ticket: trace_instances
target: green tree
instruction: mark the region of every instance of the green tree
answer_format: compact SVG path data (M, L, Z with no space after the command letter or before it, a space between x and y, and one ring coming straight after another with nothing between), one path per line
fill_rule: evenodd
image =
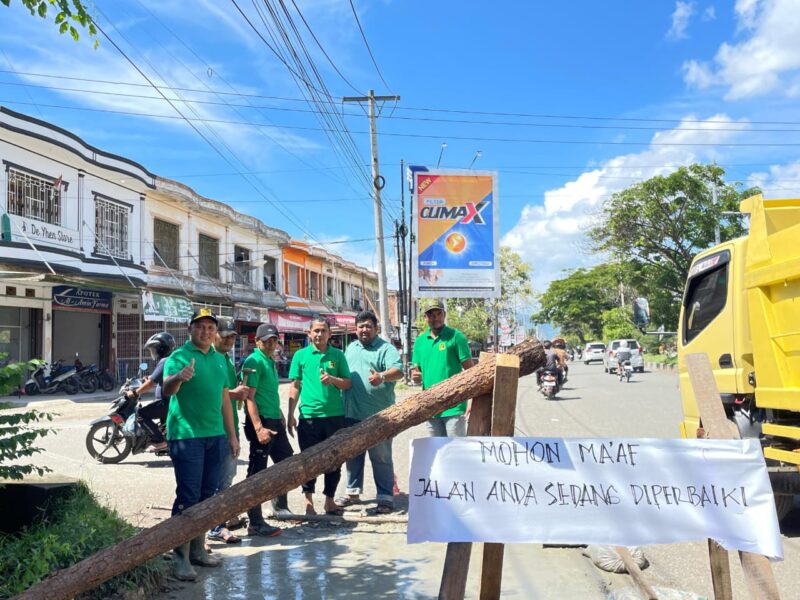
M531 281L531 266L522 259L520 255L507 247L501 247L500 255L501 287L501 297L495 301L477 298L451 298L446 301L448 325L461 330L471 342L484 343L493 332L495 313L503 315L512 327L516 325L515 307L527 306L533 296ZM424 312L431 300L420 300L417 326L421 332L425 327Z
M695 254L713 244L715 227L719 225L721 240L729 239L745 234L743 223L738 218L726 219L722 212L736 211L741 200L759 192L755 189L740 191L737 186L723 182L724 170L719 166L694 164L688 167L681 167L670 175L653 177L614 194L604 207L597 225L590 230L595 251L604 252L627 271L627 278L638 292L649 297L654 321L673 329L677 324L679 302L691 262ZM713 202L712 189L717 186L717 202Z
M97 31L92 18L81 0L21 0L22 4L30 11L31 15L37 15L46 20L50 6L57 12L54 21L58 27L61 34L69 33L76 42L80 38L78 27L86 29L91 37L95 38L95 48L98 44ZM11 0L0 0L3 5L10 6Z
M634 338L638 340L641 335L636 328L632 320L632 311L627 307L616 307L603 312L601 316L602 326L602 335L604 340L611 340L625 338Z
M619 305L619 288L621 281L621 271L616 265L599 265L590 269L580 268L570 272L564 278L551 282L548 288L539 298L540 309L531 319L538 323L549 323L559 328L562 336L577 338L581 345L601 337L603 332L603 313Z
M9 462L27 458L42 451L35 444L37 439L48 434L51 430L37 425L44 420L52 420L52 415L34 409L21 412L12 412L13 406L9 403L0 403L0 480L7 479L18 480L31 473L42 475L51 469L27 464L4 464ZM18 385L25 371L38 367L38 360L27 363L12 363L0 368L0 395L6 395Z

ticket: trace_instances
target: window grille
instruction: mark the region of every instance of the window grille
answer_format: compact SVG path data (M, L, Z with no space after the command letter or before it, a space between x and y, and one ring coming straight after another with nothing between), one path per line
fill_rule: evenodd
M95 196L96 217L95 222L95 254L107 255L126 260L130 258L128 247L128 220L130 212L129 207Z
M44 179L13 169L8 169L8 211L12 214L59 226L61 225L61 190L55 188L54 182Z
M200 274L201 276L217 280L220 280L219 269L219 240L212 237L201 234L199 236L199 252Z
M250 250L239 246L234 246L234 284L250 285L250 270L251 266L250 257Z
M153 257L154 265L158 267L166 267L176 270L180 270L179 257L179 246L180 228L178 225L157 219L154 219L154 248L158 255Z

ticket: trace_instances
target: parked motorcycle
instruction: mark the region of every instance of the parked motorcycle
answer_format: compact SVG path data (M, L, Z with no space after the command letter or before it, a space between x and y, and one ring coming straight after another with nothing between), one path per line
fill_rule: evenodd
M138 454L146 451L153 441L151 435L138 419L139 401L138 396L128 397L125 392L137 389L142 383L143 371L148 367L147 363L140 363L137 377L128 379L119 390L119 396L112 401L110 410L106 415L92 421L85 442L88 453L101 464L115 464L121 462L130 454ZM156 456L168 456L167 450L155 451Z
M116 383L113 375L106 369L102 371L98 372L98 375L100 387L103 391L110 391L114 389Z
M619 371L619 380L621 381L626 380L626 382L630 382L631 377L633 370L630 360L624 360Z
M542 393L544 397L550 400L555 399L556 395L560 391L560 387L558 383L558 370L555 368L545 368L541 370L539 377L539 389Z
M32 396L40 394L49 394L59 392L67 393L71 395L76 394L79 390L79 385L75 377L76 370L74 366L65 366L62 360L58 360L52 366L44 362L37 368L33 372L23 387L26 394Z
M76 357L74 363L76 370L76 378L81 392L86 393L95 393L99 387L100 383L98 375L99 371L95 364L91 364L87 366L83 365L79 358L78 353L76 353Z

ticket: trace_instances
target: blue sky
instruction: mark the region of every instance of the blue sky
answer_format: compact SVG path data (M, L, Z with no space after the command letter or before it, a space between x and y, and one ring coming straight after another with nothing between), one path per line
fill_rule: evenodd
M145 74L160 85L217 150L192 129L103 36L97 50L85 34L78 43L56 33L54 25L30 16L13 0L11 8L0 8L0 104L70 129L91 144L138 161L157 174L172 177L302 239L307 235L365 266L375 267L375 241L373 219L365 178L369 157L368 121L361 107L338 103L342 95L399 94L402 101L384 107L379 120L381 170L386 179L386 226L399 212L400 162L435 166L443 143L442 167L467 168L480 150L474 167L499 171L502 239L532 264L537 292L565 269L594 263L599 259L587 251L583 234L612 192L694 161L716 161L727 169L729 180L763 185L767 197L789 197L800 192L800 21L795 0L562 2L490 3L353 0L380 74L373 64L347 0L299 0L285 3L333 100L325 104L349 130L353 139L334 147L292 75L228 0L199 0L190 5L177 0L97 1L96 21ZM266 1L236 2L272 45L255 5L270 24ZM310 36L299 15L305 18L341 77Z

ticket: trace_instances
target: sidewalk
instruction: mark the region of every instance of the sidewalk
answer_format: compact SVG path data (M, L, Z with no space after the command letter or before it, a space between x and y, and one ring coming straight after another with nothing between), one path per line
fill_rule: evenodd
M23 407L42 404L49 404L66 402L71 403L97 403L110 402L117 397L119 388L115 387L114 390L107 392L100 390L90 394L83 393L79 393L72 395L66 395L62 393L56 394L41 394L30 396L24 394L0 397L0 402L6 402L16 407ZM154 399L152 393L144 395L144 399L149 400Z

